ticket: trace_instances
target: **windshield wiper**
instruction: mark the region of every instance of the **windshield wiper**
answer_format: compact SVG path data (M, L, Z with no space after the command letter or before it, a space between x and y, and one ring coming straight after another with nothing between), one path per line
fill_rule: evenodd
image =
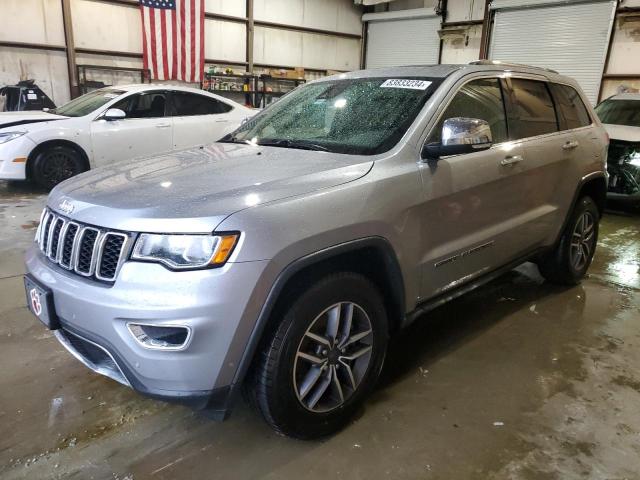
M298 149L318 151L323 151L327 152L331 150L319 144L315 143L311 141L303 140L281 139L268 139L264 140L260 140L257 145L266 146L272 146L277 147Z
M247 143L244 141L238 140L236 136L230 133L226 135L217 142L222 143Z

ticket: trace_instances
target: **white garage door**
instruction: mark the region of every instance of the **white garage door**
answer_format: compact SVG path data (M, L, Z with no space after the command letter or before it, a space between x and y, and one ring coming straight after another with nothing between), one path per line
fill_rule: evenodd
M438 64L438 58L440 41L437 33L440 28L440 17L433 15L432 10L421 9L398 12L389 12L363 15L363 20L368 22L367 38L366 67L370 68L407 65Z
M609 0L591 2L533 5L531 0L495 0L491 6L495 10L494 25L492 33L489 54L490 59L514 62L549 68L574 78L578 81L593 104L597 101L616 4Z

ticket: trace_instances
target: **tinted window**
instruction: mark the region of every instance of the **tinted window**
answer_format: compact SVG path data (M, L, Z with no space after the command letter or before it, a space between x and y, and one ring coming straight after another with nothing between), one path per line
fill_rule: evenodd
M554 98L556 102L556 106L564 120L564 128L568 129L572 129L586 126L591 124L591 120L587 110L579 95L575 89L566 85L550 84L554 94Z
M596 112L602 122L606 124L613 124L640 127L640 100L628 99L607 99L596 107Z
M115 104L112 108L117 108L122 110L127 114L126 119L141 118L156 118L165 116L166 97L166 93L161 91L148 92L132 95Z
M225 113L233 109L230 105L206 96L182 92L172 92L173 102L173 114L176 116L183 116L204 115Z
M500 84L498 79L482 79L468 82L456 94L446 109L427 142L441 142L442 125L446 119L457 117L475 118L487 121L490 126L494 143L501 143L508 139L505 113Z
M511 82L513 90L515 104L509 122L512 139L518 139L555 132L558 130L557 120L553 102L546 84L539 81L520 79L512 79Z

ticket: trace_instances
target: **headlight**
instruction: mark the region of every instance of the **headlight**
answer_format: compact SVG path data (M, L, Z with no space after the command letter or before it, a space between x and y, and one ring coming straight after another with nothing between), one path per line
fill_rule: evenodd
M4 132L0 133L0 144L3 144L15 139L27 133L25 132Z
M179 235L141 234L138 238L132 253L132 259L162 263L172 269L193 269L220 266L226 262L237 242L239 234L208 235Z

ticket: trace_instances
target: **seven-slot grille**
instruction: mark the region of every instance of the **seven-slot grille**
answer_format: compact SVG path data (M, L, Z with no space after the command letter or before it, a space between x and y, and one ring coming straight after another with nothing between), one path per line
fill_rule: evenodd
M114 282L119 267L125 257L129 236L120 232L108 231L75 222L54 213L47 208L43 212L36 236L36 240L43 254L51 261L65 269L86 277L92 277L102 281Z

